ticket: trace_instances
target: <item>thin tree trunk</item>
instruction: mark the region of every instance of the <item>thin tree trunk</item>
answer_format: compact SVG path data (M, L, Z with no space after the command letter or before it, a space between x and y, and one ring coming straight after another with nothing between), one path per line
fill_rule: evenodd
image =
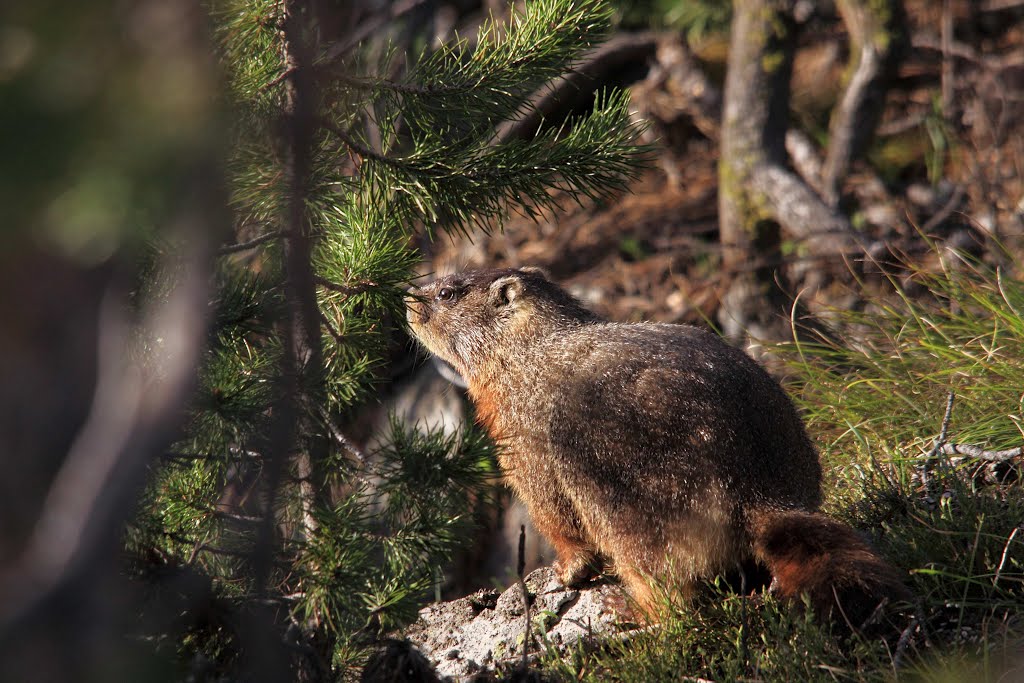
M734 279L722 302L719 318L725 334L738 343L751 337L769 339L789 337L789 324L782 316L788 299L784 273L780 269L782 232L810 256L832 257L858 248L858 241L846 218L825 204L812 187L790 169L785 144L789 121L790 82L796 30L792 0L747 0L735 2L724 98L719 173L720 236L723 246L723 267ZM754 269L750 263L764 264Z
M317 527L314 510L322 494L322 468L328 452L328 443L306 406L323 405L322 392L323 355L319 311L312 261L313 238L307 220L305 206L308 193L312 139L315 125L313 96L311 36L309 32L311 6L300 0L288 0L285 5L284 39L286 68L290 75L285 84L285 162L288 195L284 228L285 286L287 309L286 353L290 355L292 368L296 373L297 436L293 458L299 480L304 533L309 536Z
M723 246L723 268L735 277L723 300L719 320L727 336L737 343L751 333L757 336L774 336L767 328L773 321L765 313L767 299L772 310L780 310L779 292L773 281L771 266L750 269L747 265L756 259L764 263L777 260L780 248L777 226L773 226L763 196L755 197L750 190L754 176L760 169L781 164L785 157L783 142L788 123L788 98L793 52L794 27L790 18L790 3L784 0L758 0L750 2L735 2L723 107L719 177L720 238Z
M848 173L850 164L864 152L873 135L884 108L885 91L906 45L905 24L900 0L838 0L837 5L850 36L850 57L843 93L832 114L829 132L829 145L822 170L822 190L824 202L833 208L838 205L841 183Z
M283 351L280 363L280 377L267 448L267 464L263 473L265 496L262 503L261 523L252 552L255 594L263 598L272 592L271 579L280 521L277 516L278 503L287 484L286 470L290 462L297 474L302 515L300 533L308 539L318 528L314 511L322 493L320 464L326 460L327 444L308 407L322 404L323 354L320 335L320 322L312 260L313 241L306 213L314 123L310 37L310 7L301 0L286 0L282 31L285 71L281 148L287 196L282 221L285 310L279 323ZM274 625L278 618L269 606L260 603L253 618L241 626L241 637L250 653L242 672L245 680L270 681L286 678L315 681L316 675L303 669L288 672L292 655L284 646Z

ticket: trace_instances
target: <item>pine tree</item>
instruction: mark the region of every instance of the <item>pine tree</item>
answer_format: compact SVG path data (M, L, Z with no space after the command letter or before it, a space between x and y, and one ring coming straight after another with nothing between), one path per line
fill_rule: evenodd
M360 662L369 644L414 616L450 554L462 543L495 475L494 446L471 427L456 435L414 432L395 422L382 449L361 453L344 433L360 403L372 398L394 329L404 318L403 293L418 262L413 235L498 228L510 209L532 215L562 196L606 197L621 190L638 162L624 93L605 93L587 115L538 131L531 139L495 142L495 125L530 114L530 95L569 68L609 28L610 10L598 0L534 0L505 23L486 21L474 39L408 54L373 37L366 25L338 32L344 12L330 3L266 0L217 0L210 8L236 118L230 165L232 208L238 242L221 250L209 341L186 431L151 472L147 492L125 537L131 566L153 597L144 634L177 654L195 676L331 679ZM139 296L159 296L162 273Z

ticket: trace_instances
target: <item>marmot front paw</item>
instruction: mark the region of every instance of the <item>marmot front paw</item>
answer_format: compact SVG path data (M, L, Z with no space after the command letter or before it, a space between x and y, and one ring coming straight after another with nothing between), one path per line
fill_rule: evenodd
M587 582L601 573L601 562L595 554L580 553L567 560L558 560L553 564L553 568L562 584L571 588L578 587Z

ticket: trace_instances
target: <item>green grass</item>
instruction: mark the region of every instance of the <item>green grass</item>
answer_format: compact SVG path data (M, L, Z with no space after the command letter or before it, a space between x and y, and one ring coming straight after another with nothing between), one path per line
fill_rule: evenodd
M876 295L861 312L834 311L832 339L781 347L792 374L790 389L806 414L810 432L817 438L827 473L825 510L865 531L882 554L905 571L917 603L888 630L870 637L842 634L768 595L747 601L745 618L742 598L724 588L712 585L690 605L671 611L659 629L619 642L590 644L567 655L549 655L543 669L549 679L593 681L742 680L767 681L975 681L1020 680L1024 663L1024 534L1024 497L1019 480L985 485L966 464L956 469L940 461L930 462L927 483L920 476L943 426L949 391L955 396L945 441L978 445L994 451L1024 443L1024 287L1013 273L958 259L938 274L911 269L910 276L891 280L888 294Z
M916 455L929 449L943 422L948 391L957 395L950 438L995 449L1020 444L1024 430L1024 286L1014 275L957 258L960 267L939 273L911 272L912 295L896 287L890 301L874 300L861 312L835 311L838 338L856 341L848 347L832 342L800 345L787 349L799 378L797 388L813 434L829 438L828 451L859 453L867 447L888 448L893 455Z
M719 681L755 680L780 681L889 680L892 676L891 658L885 642L877 639L835 636L828 627L817 623L809 613L779 602L767 595L745 600L722 585L708 585L692 604L670 611L661 626L643 634L595 647L591 644L580 646L568 656L551 656L546 671L554 680L610 681L645 683L682 680L686 677ZM866 678L861 673L866 671L874 673Z

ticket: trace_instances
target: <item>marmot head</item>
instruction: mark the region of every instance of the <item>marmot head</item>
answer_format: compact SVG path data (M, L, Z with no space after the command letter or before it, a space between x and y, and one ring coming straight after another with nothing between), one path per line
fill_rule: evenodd
M478 365L497 354L512 354L533 340L567 325L576 325L596 318L568 293L549 281L541 270L536 268L467 271L443 277L422 287L411 289L407 298L407 318L414 335L430 351L452 365L463 377L470 379Z

